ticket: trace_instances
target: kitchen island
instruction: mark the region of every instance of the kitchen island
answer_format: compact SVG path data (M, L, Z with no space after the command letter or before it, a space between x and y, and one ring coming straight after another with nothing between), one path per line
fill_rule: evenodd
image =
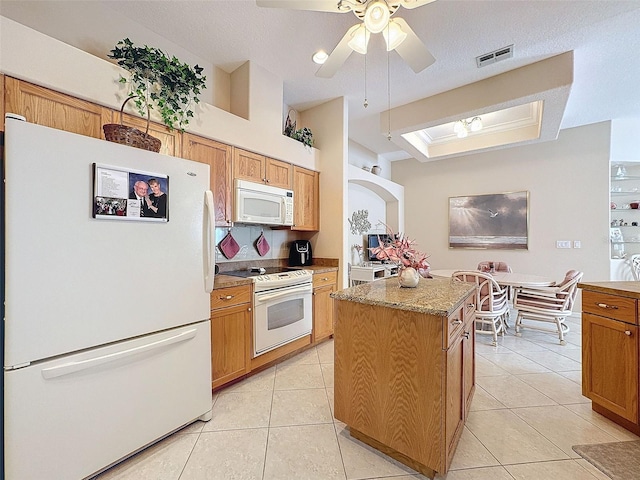
M334 405L335 417L347 425L352 436L431 478L437 473L445 474L448 470L465 422L475 387L474 284L454 282L449 279L421 279L416 288L399 288L397 277L357 286L333 293L335 322L334 340L335 358L334 370L335 396Z

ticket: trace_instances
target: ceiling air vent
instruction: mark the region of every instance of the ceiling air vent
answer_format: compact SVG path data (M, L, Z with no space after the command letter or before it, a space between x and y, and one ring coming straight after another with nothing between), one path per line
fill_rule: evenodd
M484 54L477 57L476 58L477 67L479 68L511 57L513 56L513 45L507 46L489 53Z

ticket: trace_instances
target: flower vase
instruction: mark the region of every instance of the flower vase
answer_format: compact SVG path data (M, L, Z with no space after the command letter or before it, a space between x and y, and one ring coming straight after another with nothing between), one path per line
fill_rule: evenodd
M400 287L410 288L414 288L418 285L420 276L417 270L412 267L407 267L401 269L398 276Z

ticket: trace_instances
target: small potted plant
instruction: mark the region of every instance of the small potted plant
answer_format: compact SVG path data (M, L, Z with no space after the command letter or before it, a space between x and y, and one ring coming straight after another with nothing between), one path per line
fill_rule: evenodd
M301 142L308 147L312 147L314 142L312 133L310 129L306 127L296 130L292 133L291 138L292 138Z
M203 68L197 65L193 68L174 57L169 57L159 49L146 46L137 48L129 38L125 38L116 44L108 56L129 72L129 78L121 76L119 82L129 85L129 94L121 106L121 123L104 125L106 139L150 150L159 151L161 142L148 134L150 110L154 109L158 111L164 124L171 130L176 129L182 131L194 114L191 109L193 104L199 103L198 95L205 86L206 77L202 76ZM143 132L122 125L122 114L125 104L133 99L139 115L147 117L147 131Z

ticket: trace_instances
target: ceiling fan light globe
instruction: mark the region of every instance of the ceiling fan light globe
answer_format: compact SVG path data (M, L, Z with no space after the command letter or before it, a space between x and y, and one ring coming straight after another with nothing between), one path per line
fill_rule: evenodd
M325 63L328 58L328 54L323 50L319 50L319 51L313 54L312 59L314 63L321 65Z
M399 24L391 20L386 28L382 31L385 42L386 43L387 51L395 50L407 37L407 33L403 31Z
M377 0L367 6L364 16L364 23L367 29L368 30L373 33L379 33L384 30L388 23L389 22L390 14L388 6L385 1Z
M358 27L352 34L351 39L348 43L348 46L354 51L361 54L367 54L367 48L370 37L370 33L363 24Z

